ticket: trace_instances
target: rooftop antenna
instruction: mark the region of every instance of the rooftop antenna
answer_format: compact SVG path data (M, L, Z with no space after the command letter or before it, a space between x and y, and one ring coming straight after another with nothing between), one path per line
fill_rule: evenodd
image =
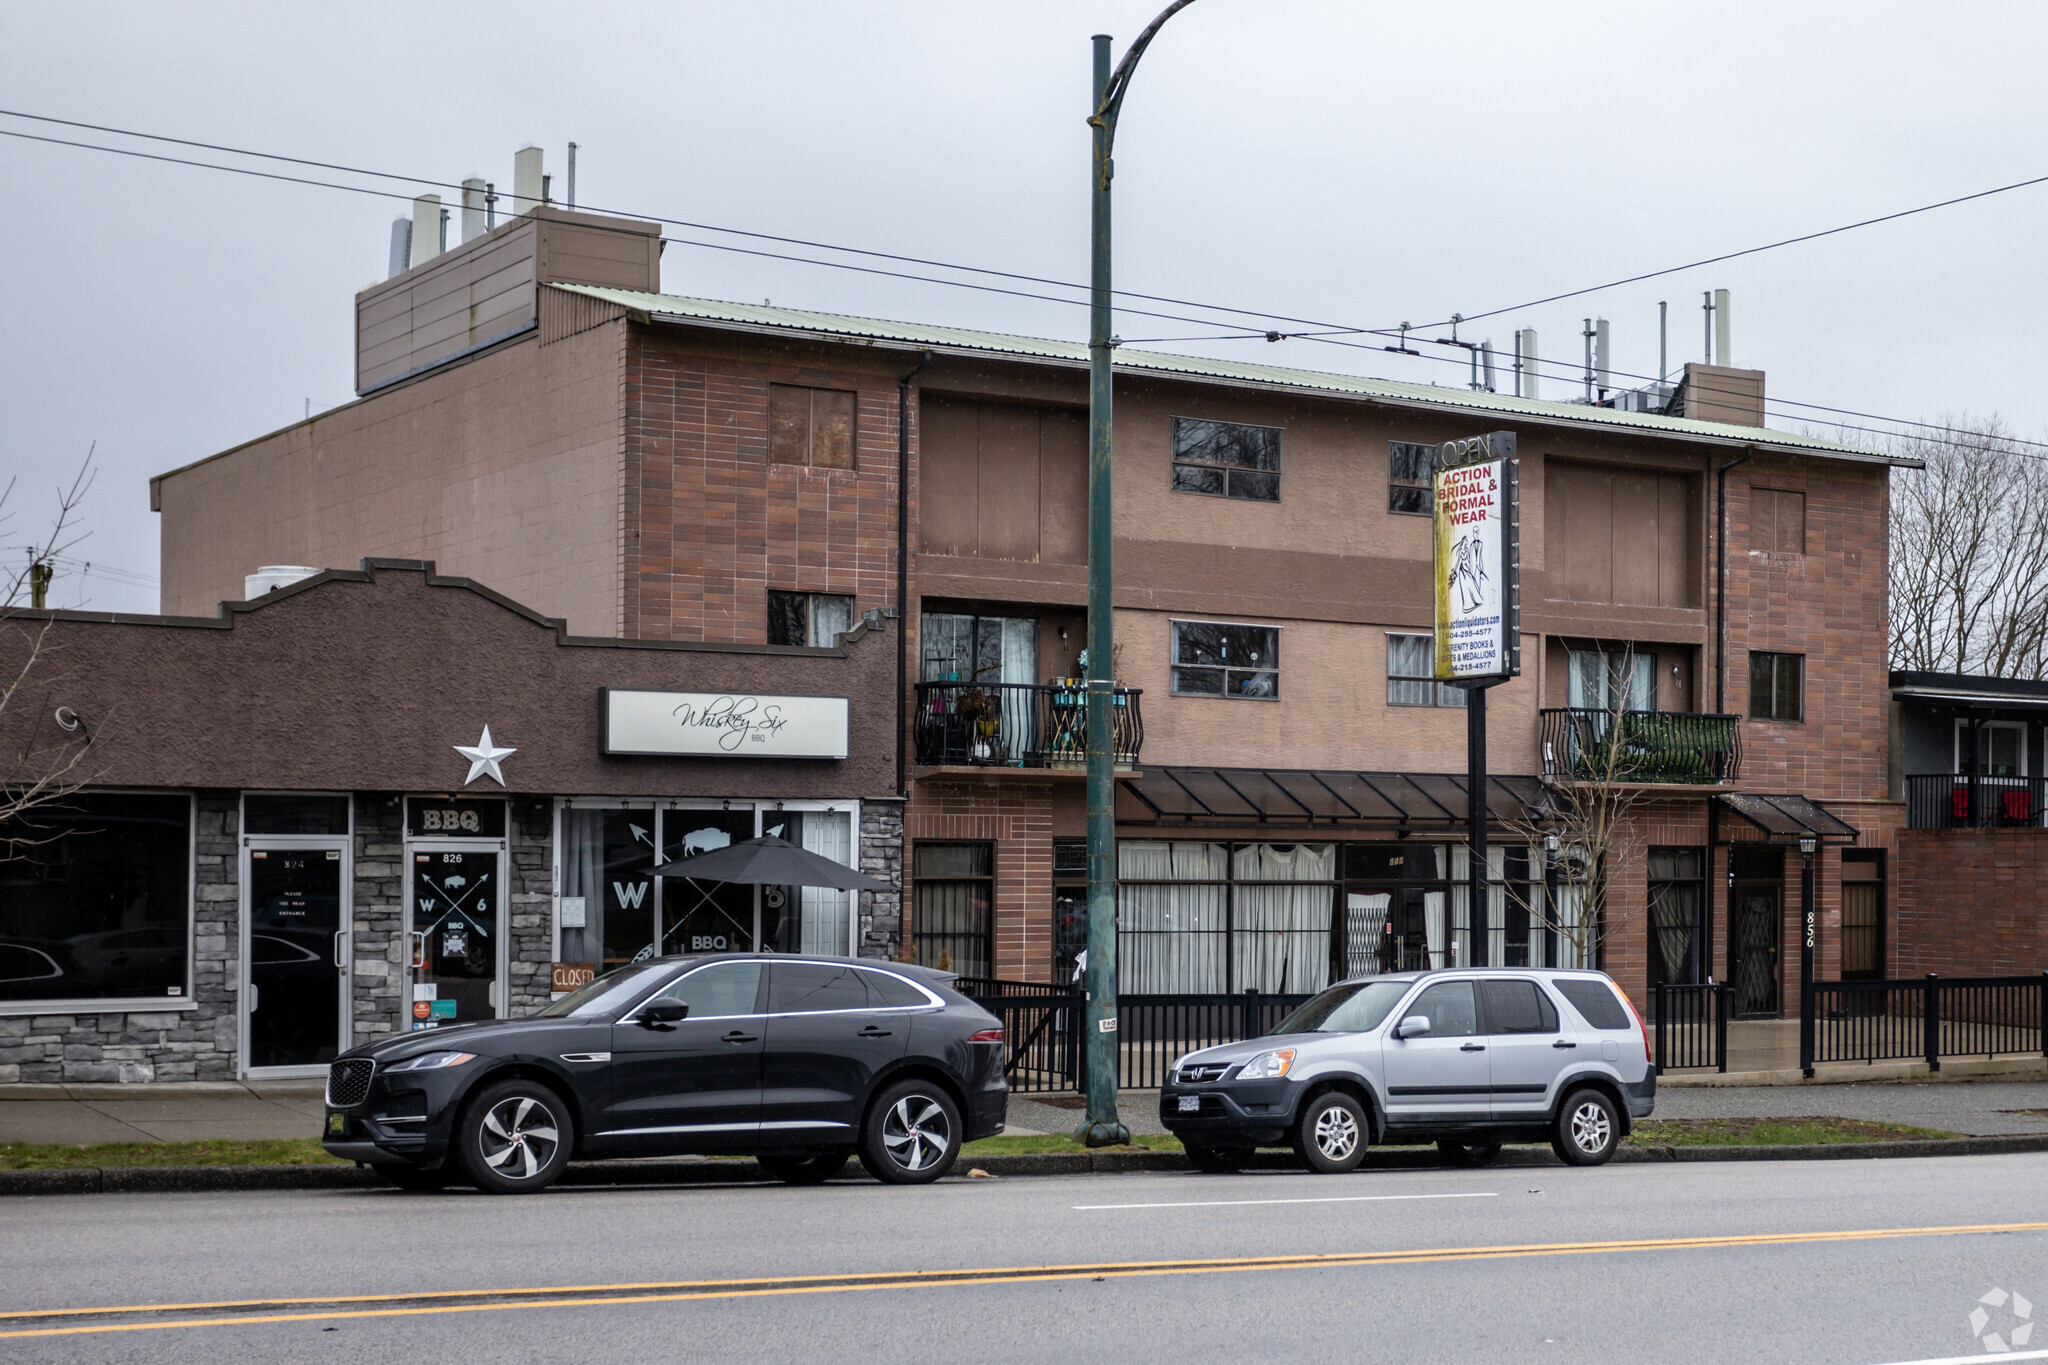
M1595 323L1595 334L1594 349L1596 380L1600 398L1604 402L1608 390L1612 387L1611 376L1610 320L1598 318Z
M576 207L576 156L579 145L572 140L567 146L567 170L566 183L567 207L572 210Z
M1496 392L1496 381L1494 353L1490 339L1482 342L1478 353L1480 357L1484 380L1484 391L1491 393Z
M1705 364L1712 365L1714 361L1713 345L1714 301L1713 291L1703 291L1703 327L1705 358Z
M1518 362L1521 372L1518 376L1517 396L1533 399L1539 398L1538 347L1538 335L1534 329L1522 329L1517 332L1517 346Z
M1585 389L1584 398L1586 403L1590 404L1594 402L1594 391L1593 346L1596 333L1593 326L1593 319L1589 317L1583 320L1582 336L1584 344L1584 373L1583 377Z
M1713 290L1715 351L1717 364L1724 367L1732 366L1732 352L1731 341L1732 319L1729 290L1724 289Z

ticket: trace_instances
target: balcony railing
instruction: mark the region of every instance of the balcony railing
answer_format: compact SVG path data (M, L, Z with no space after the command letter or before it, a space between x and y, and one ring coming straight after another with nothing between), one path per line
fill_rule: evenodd
M1595 708L1559 708L1540 711L1544 776L1558 779L1621 784L1722 785L1737 781L1740 768L1740 723L1737 715L1643 711L1614 712Z
M1906 777L1908 827L1916 829L1966 828L2038 828L2044 826L2044 787L2048 781L2038 777L1951 774L1932 774Z
M924 765L1048 768L1081 768L1086 760L1086 692L1082 686L957 682L917 683L913 730L917 763ZM1136 765L1143 738L1139 688L1113 691L1112 744L1117 765Z

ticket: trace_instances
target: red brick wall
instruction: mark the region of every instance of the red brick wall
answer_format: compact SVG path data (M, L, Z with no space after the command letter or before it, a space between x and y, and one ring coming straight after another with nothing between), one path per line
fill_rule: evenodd
M1899 852L1892 866L1891 972L1897 977L1916 977L1932 971L1947 976L2032 974L2048 968L2048 830L1908 830L1897 834Z
M1006 781L956 783L916 782L906 809L906 905L915 905L915 886L909 872L918 840L989 841L995 843L994 954L996 976L1013 980L1050 981L1052 964L1052 873L1053 783ZM913 922L905 922L904 942L914 948Z
M727 358L695 353L660 333L634 327L627 353L624 380L625 432L623 632L628 637L747 643L765 642L767 589L853 594L857 611L896 603L897 393L893 380L873 374L770 358ZM768 463L768 387L771 382L858 391L855 470L819 470Z

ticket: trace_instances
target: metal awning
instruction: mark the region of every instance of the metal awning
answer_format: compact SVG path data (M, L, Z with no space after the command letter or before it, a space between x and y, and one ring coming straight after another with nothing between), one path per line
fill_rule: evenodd
M1810 837L1826 842L1855 843L1860 836L1858 830L1805 797L1796 795L1769 795L1754 793L1726 793L1718 798L1724 806L1767 835L1770 842L1788 842Z
M1469 813L1468 784L1464 775L1244 768L1147 767L1140 774L1119 779L1116 815L1119 824L1210 826L1264 826L1443 830L1464 827ZM1542 797L1542 783L1538 777L1509 775L1488 777L1486 805L1491 823L1530 820Z

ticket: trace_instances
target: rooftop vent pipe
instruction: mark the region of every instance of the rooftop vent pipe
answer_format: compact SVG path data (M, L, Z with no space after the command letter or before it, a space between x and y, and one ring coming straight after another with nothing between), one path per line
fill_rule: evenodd
M412 220L406 217L399 217L392 222L390 240L388 278L394 277L410 267Z
M470 177L462 181L462 198L461 241L467 242L488 232L486 196L488 188L486 183L481 177Z
M515 217L528 213L541 204L544 195L543 176L543 151L538 147L529 145L515 152L513 196L509 212Z
M410 265L416 267L434 258L442 249L442 213L440 197L435 193L416 197L413 202L413 214L410 237Z
M245 600L253 601L267 594L320 573L321 569L311 566L283 565L261 566L256 572L245 576Z

